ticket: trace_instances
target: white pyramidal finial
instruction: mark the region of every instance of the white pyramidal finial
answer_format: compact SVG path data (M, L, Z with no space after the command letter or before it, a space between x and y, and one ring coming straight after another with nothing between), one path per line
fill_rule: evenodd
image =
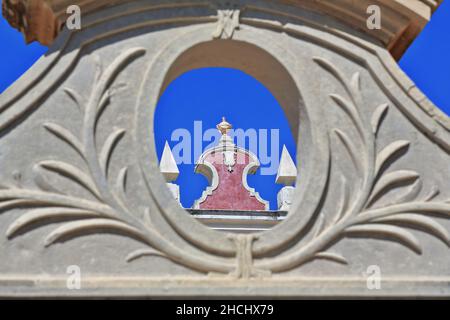
M286 186L290 186L294 185L297 177L297 169L294 162L285 145L284 145L282 150L282 154L277 174L276 181L277 184L281 184Z
M171 150L167 141L166 141L164 149L160 163L160 170L167 182L171 182L177 179L177 178L179 174L179 170Z

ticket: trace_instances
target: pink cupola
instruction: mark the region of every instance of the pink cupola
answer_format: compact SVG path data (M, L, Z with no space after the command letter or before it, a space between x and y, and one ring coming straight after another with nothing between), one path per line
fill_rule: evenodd
M264 211L269 210L269 202L262 199L256 191L248 186L247 179L247 174L254 174L261 165L256 155L245 149L236 146L227 132L233 127L223 118L221 123L217 125L217 129L221 132L222 136L217 146L207 150L200 156L195 168L195 172L203 175L209 180L209 185L203 192L201 198L195 201L193 208L196 209L219 210L258 211Z

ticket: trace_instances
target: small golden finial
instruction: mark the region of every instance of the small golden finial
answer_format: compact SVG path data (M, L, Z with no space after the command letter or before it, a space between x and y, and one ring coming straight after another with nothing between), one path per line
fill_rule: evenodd
M225 117L222 117L222 122L217 125L216 128L220 131L222 135L226 135L229 130L232 129L232 125L226 121Z

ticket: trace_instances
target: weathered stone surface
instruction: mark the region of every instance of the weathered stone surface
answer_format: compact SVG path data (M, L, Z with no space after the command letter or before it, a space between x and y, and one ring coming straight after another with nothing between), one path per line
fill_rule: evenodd
M420 93L400 70L385 46L324 14L275 2L248 0L226 10L239 10L239 25L221 20L217 8L201 1L132 1L86 15L80 32L62 32L44 57L0 97L0 281L0 296L225 296L450 296L449 244L450 220L450 120ZM190 69L212 66L237 68L256 78L272 92L285 112L298 145L299 180L291 208L284 222L265 232L253 234L230 234L209 229L183 210L164 185L166 181L159 170L153 134L153 117L158 98L169 82ZM82 274L81 291L67 288L67 267L78 265ZM381 270L381 288L375 291L367 287L367 270L375 264ZM215 37L222 26L228 26L227 39Z
M282 0L270 2L278 2L317 12L322 12L359 31L365 33L370 37L383 44L395 58L399 59L429 20L432 14L443 0L335 0L331 1L327 0ZM50 45L56 37L67 18L66 7L73 5L79 5L84 15L94 13L101 8L128 2L128 0L9 0L3 0L3 13L12 26L24 34L27 42L38 41L45 45ZM227 9L224 1L210 1L211 5L225 8L218 11L218 26L213 34L214 38L227 38L232 36L239 22L239 10L232 10L245 5L245 1L230 1L231 10ZM382 9L382 30L371 30L367 28L366 21L368 17L367 8L371 5L377 5ZM29 23L22 23L17 21L26 21ZM261 14L265 14L263 10Z
M292 204L294 200L295 194L295 188L291 186L285 186L278 192L277 196L277 200L278 210L283 211L289 211Z
M166 183L167 186L172 195L175 199L176 200L181 204L180 199L180 187L177 185L173 183Z

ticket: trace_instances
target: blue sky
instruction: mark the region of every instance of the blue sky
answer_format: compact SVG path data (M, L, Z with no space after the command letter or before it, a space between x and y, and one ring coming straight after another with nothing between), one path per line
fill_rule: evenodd
M280 106L268 90L253 78L239 71L221 68L195 70L181 76L171 83L160 99L155 116L155 139L159 155L161 155L165 140L169 140L169 144L173 149L178 141L171 141L171 135L177 128L184 128L193 134L194 121L202 121L203 130L215 127L223 115L236 127L246 130L252 128L267 129L269 151L267 155L271 156L270 149L271 143L270 134L278 130L280 139L277 152L273 152L272 157L281 154L282 145L286 144L291 154L295 156L295 145L286 120ZM435 14L432 20L409 49L400 62L401 67L427 96L448 115L450 115L450 46L450 1L446 0ZM0 42L4 44L0 54L0 92L2 92L32 66L39 57L48 49L36 43L25 45L22 35L10 27L4 19L0 17ZM195 199L199 198L207 184L206 179L193 173L194 164L180 164L181 174L176 182L180 185L182 205L189 208ZM274 185L275 175L261 175L259 171L255 176L249 176L249 185L259 191L263 198L270 201L272 210L276 208L276 194L281 186ZM205 141L202 146L206 147L209 143Z
M286 118L280 106L270 92L260 83L250 76L238 70L219 68L198 69L187 73L178 78L170 84L160 99L155 116L155 133L157 147L161 155L166 138L174 151L176 158L178 154L177 141L169 141L173 131L179 128L185 128L194 133L194 121L201 121L204 130L215 127L221 120L221 116L226 116L227 120L236 128L246 130L257 129L259 139L258 150L250 150L259 156L262 166L269 170L270 164L263 158L272 158L272 163L277 163L281 154L281 149L284 143L294 158L295 152L295 143ZM184 207L190 207L195 199L200 198L202 192L208 184L205 178L194 173L194 163L180 165L180 175L177 182L180 186L182 203ZM271 202L271 208L276 210L276 194L281 187L274 184L277 166L273 175L262 175L260 171L255 175L248 177L249 185L257 190L263 198ZM260 148L265 140L267 147L267 152ZM260 130L265 130L268 139L264 139L265 135L260 135ZM245 145L239 146L250 148L248 139ZM204 141L203 148L208 146L210 142ZM192 162L198 158L191 155ZM273 133L275 139L270 139ZM192 147L195 142L191 141ZM275 138L279 134L279 139Z

